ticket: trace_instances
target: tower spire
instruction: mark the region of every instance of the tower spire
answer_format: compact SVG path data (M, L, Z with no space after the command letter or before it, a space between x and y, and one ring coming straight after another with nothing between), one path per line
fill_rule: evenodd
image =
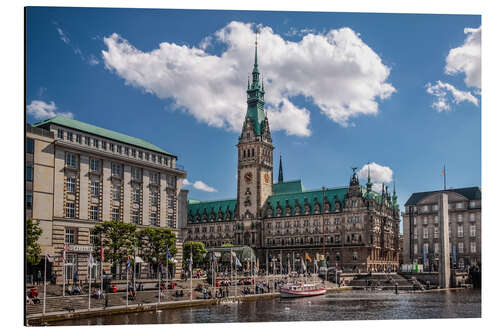
M368 173L367 184L366 184L368 192L369 191L371 191L372 187L371 179L370 174L370 166L368 166Z
M282 161L282 157L280 153L280 160L279 169L278 182L281 183L283 182L283 176Z

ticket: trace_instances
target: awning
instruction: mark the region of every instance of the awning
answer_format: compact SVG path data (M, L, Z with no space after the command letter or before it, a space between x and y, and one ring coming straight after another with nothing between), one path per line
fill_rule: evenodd
M136 256L134 261L136 262L134 263L144 263L143 259L138 256Z

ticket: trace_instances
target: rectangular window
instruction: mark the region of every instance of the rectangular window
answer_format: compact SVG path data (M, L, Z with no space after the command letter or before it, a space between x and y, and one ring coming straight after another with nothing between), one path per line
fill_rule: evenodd
M428 228L423 228L423 237L424 239L428 239Z
M74 218L75 216L75 206L74 202L67 202L66 205L66 217L69 218Z
M418 239L418 230L416 229L414 229L414 239Z
M76 134L76 142L80 144L82 143L82 138L81 134Z
M125 155L127 155L128 157L129 153L129 148L127 147L125 147Z
M464 203L460 202L456 204L456 208L458 209L462 209L463 208L463 204Z
M33 167L31 166L27 166L26 169L26 181L33 181Z
M168 208L172 208L170 209L174 208L174 200L173 196L169 196L168 203Z
M426 225L427 225L427 216L424 216L423 219L423 224Z
M151 225L152 225L156 226L158 222L157 217L157 213L155 212L151 212Z
M158 205L158 192L156 190L152 190L151 195L151 204L154 206Z
M423 208L423 212L428 212L428 210L429 210L427 205L424 205Z
M134 186L133 193L133 203L135 203L139 204L140 202L140 189L137 185L135 188Z
M75 188L76 178L74 177L68 177L67 180L67 192L70 193L75 193Z
M167 178L167 182L170 188L171 187L175 187L175 177L173 176L168 176Z
M34 153L34 140L31 138L27 138L26 141L26 152L32 154Z
M99 160L91 158L90 161L90 170L94 172L99 172Z
M98 210L98 206L96 205L92 205L90 208L90 219L93 220L98 220L98 215L99 211Z
M107 150L107 142L103 140L102 143L102 148L103 150Z
M414 244L414 254L417 255L418 255L418 244Z
M463 225L458 225L457 230L457 237L463 237Z
M120 217L120 212L119 208L113 208L112 211L112 220L115 221L119 221Z
M438 204L437 206L436 204L432 206L432 210L435 211L439 210L438 209Z
M469 216L469 221L471 222L475 222L475 213L471 213Z
M470 225L470 237L476 237L476 226L474 225Z
M75 244L76 240L76 232L75 228L66 228L65 231L65 243L68 244Z
M174 222L173 215L168 215L168 225L169 227L173 228L175 227Z
M476 244L475 242L471 242L470 245L470 252L472 253L476 253Z
M439 238L439 229L440 228L436 227L434 229L434 237L435 239Z
M133 149L131 151L132 158L133 156L135 159L136 155L136 151L137 150Z
M152 157L152 162L155 163L156 163L156 155L152 154L151 159Z
M99 146L99 140L98 139L94 139L93 142L93 146L96 148L100 147Z
M33 196L31 192L27 192L26 195L26 209L32 209L33 203Z
M438 254L439 252L439 243L435 242L437 243L434 243L434 253Z
M141 178L141 169L137 168L132 168L132 178L135 180L141 180L142 176Z
M475 208L476 206L476 202L475 201L471 201L470 204L470 208Z
M149 160L149 153L146 152L145 154L145 158L148 162Z
M114 149L115 147L116 146L112 143L110 143L110 151L113 152L116 150Z
M84 138L85 142L85 144L88 146L90 146L90 137L89 136L85 136L85 140Z
M159 178L160 178L158 173L151 173L151 182L154 184L159 185L160 181L159 183Z
M99 196L99 181L91 181L91 195L96 197Z
M437 215L435 216L434 217L434 223L437 224L439 223L439 216Z
M74 168L76 168L76 155L71 153L66 153L66 166Z
M122 154L122 146L121 145L117 145L117 152L118 154Z
M62 129L58 129L57 132L57 137L60 139L64 139L64 131Z
M131 215L132 223L135 224L139 224L139 211L137 210L133 210Z
M121 190L119 185L114 185L112 190L113 200L118 200L119 202L120 198Z
M112 164L112 175L115 176L119 176L117 177L121 176L121 166L119 164L113 163Z
M73 134L72 132L68 132L67 134L67 138L69 142L70 140L72 143L73 139Z
M463 218L462 214L458 214L457 217L457 221L459 222L463 222Z
M458 252L462 254L464 251L464 244L463 242L459 242L458 245Z
M138 158L142 160L143 156L143 152L141 151L139 151L138 154Z

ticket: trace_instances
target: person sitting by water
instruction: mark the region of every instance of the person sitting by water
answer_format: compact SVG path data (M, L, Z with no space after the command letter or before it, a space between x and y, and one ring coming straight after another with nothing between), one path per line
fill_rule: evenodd
M26 304L28 304L33 305L34 303L31 298L27 295L26 296Z
M72 295L77 295L81 294L81 290L78 285L75 284L72 292Z

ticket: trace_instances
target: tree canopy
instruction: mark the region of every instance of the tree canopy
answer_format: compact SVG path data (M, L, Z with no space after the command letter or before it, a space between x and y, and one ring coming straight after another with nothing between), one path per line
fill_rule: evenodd
M162 229L150 227L146 227L138 231L138 245L141 257L146 261L152 263L158 263L158 257L160 262L166 264L167 248L168 247L172 259L175 255L177 250L175 246L176 237L174 233L171 229Z
M183 268L187 269L189 265L189 261L191 254L191 250L193 257L193 268L202 266L204 259L205 255L207 252L203 243L201 242L189 241L184 243L183 250Z
M33 222L31 218L26 218L26 257L28 264L35 265L39 263L41 259L41 249L38 241L42 233L40 226L38 221Z

